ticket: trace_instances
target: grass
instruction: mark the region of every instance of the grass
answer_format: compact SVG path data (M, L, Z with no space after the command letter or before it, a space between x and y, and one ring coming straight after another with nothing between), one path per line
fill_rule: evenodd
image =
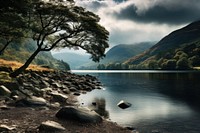
M15 70L23 65L22 63L15 61L9 61L2 59L0 59L0 67L5 67L12 68L12 70ZM11 81L15 80L10 77L8 72L0 71L0 82L5 82L3 83L8 82L13 82ZM53 71L53 69L46 68L35 65L30 65L27 69L27 70L38 71L42 72L43 71Z
M11 67L13 71L14 70L15 70L23 65L22 63L15 61L9 61L2 59L0 59L0 68L1 66L6 67ZM30 65L27 69L27 70L40 71L52 71L52 69L46 68L36 65Z

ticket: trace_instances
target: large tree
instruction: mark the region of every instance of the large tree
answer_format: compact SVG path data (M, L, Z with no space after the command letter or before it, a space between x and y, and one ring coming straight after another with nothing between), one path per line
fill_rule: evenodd
M92 61L99 61L99 59L105 56L105 49L108 48L108 36L109 34L107 30L98 23L100 19L98 16L91 12L87 11L83 8L75 5L74 0L58 0L44 1L34 0L30 2L29 13L30 28L32 37L37 43L37 48L36 50L25 63L25 64L11 74L11 76L15 77L26 69L37 55L40 51L49 51L53 49L58 49L67 47L76 49L81 48L88 52L87 53L91 54Z

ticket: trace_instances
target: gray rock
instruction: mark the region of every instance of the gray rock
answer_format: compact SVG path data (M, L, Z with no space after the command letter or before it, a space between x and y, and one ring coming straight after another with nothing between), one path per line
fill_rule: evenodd
M123 109L129 108L132 104L124 101L122 100L117 104L118 106L119 107Z
M61 88L63 86L59 83L55 82L51 84L52 86L57 88Z
M66 102L68 98L69 97L65 95L57 92L53 92L49 94L52 95L54 101L61 102Z
M70 89L68 89L72 92L74 92L79 91L74 87L70 87Z
M19 100L16 102L16 106L30 107L31 105L31 107L34 106L46 106L47 104L47 102L44 98L32 96L31 98L27 98Z
M97 112L92 111L87 108L79 107L63 107L63 108L59 110L56 114L56 117L62 119L68 120L72 120L80 122L89 123L97 123L102 122L102 120L101 116L96 113Z
M56 122L52 121L48 121L50 120L43 122L42 123L39 127L39 131L47 132L51 132L64 131L65 129L63 126Z
M80 93L75 92L74 94L73 92L73 95L78 96L80 96Z
M8 132L15 129L15 127L12 127L2 124L0 126L0 132Z
M0 88L0 95L5 96L9 96L11 93L11 91L7 88L5 86L1 85Z

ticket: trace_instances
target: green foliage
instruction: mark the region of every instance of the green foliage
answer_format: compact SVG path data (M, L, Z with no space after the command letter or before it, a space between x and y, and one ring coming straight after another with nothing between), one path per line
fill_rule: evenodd
M39 59L34 60L35 57L42 51L49 51L53 49L60 49L65 47L77 49L82 48L90 54L93 61L98 61L105 56L105 49L108 48L108 31L98 23L100 19L98 16L91 12L85 10L84 8L76 6L73 0L62 1L58 0L51 1L35 0L23 0L15 1L11 0L5 1L0 0L0 5L0 10L2 13L0 16L0 24L1 28L0 33L0 39L6 40L6 47L7 47L10 42L10 37L15 38L13 39L24 37L24 32L27 38L31 38L36 42L37 46L34 52L30 56L24 64L24 65L10 75L12 76L16 76L26 69L30 64L33 60L40 64L48 63L43 60ZM6 48L4 47L3 46L2 51Z
M188 59L186 57L182 57L184 58L180 58L177 62L176 65L177 69L189 69L190 67L190 65Z
M155 60L151 60L150 62L149 60L148 67L150 69L159 69L158 62Z

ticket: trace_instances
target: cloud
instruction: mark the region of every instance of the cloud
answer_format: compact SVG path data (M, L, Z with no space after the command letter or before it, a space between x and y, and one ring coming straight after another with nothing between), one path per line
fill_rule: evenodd
M77 5L82 6L100 16L101 20L100 19L100 24L104 26L110 33L110 37L109 42L111 47L118 44L131 44L135 42L152 41L159 41L163 37L175 30L182 27L187 24L198 19L200 15L198 15L200 11L200 0L75 0Z
M175 25L189 23L196 20L200 19L199 13L200 11L200 1L194 0L175 0L177 1L171 0L144 0L143 2L140 1L133 1L131 2L127 5L123 7L112 13L115 16L119 19L126 19L132 21L144 23L149 23L168 24L173 24ZM144 1L146 2L145 4Z

